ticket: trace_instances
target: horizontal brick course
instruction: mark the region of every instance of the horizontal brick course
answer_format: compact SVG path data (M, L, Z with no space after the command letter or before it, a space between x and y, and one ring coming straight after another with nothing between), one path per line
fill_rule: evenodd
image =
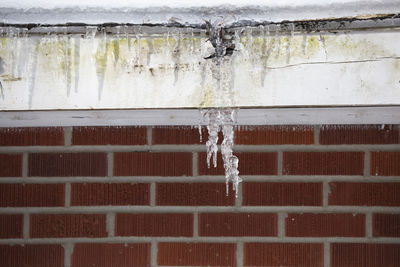
M114 153L114 175L119 176L188 176L192 175L192 153L180 152L169 152L165 153L159 152L120 152L118 153Z
M242 185L243 198L242 205L247 206L318 206L322 205L322 183L289 183L267 182L244 182Z
M340 243L334 243L330 245L330 254L331 267L355 266L370 267L384 267L382 266L399 267L400 265L400 244L386 244Z
M39 267L64 267L64 250L62 246L57 244L49 245L45 244L35 245L26 244L22 246L20 245L0 245L0 266L9 267L25 267L32 266Z
M376 176L380 175L381 176L400 176L400 152L371 152L370 156L371 160L370 167L371 175Z
M330 188L329 201L329 205L341 205L364 206L400 206L400 183L369 183L335 182L329 183Z
M398 125L386 125L383 127L380 125L328 125L321 127L319 138L320 144L328 145L335 144L400 144L400 133Z
M111 244L93 243L78 243L80 244L75 244L71 262L71 267L105 266L138 267L143 267L150 266L150 244L144 243Z
M115 235L118 236L175 236L173 237L183 236L188 237L193 236L193 214L116 214L115 221Z
M320 267L324 266L323 244L305 243L244 243L244 266L286 266L305 266Z
M147 144L147 127L123 126L113 127L107 126L109 127L73 127L72 136L72 145L143 145Z
M29 155L29 168L28 175L31 176L59 177L64 176L107 176L107 157L105 153L34 153Z
M156 127L152 128L152 144L156 145L161 144L198 144L203 143L204 145L207 140L207 131L205 127L202 127L202 142L200 142L200 137L199 130L200 129L186 126L180 126L178 127Z
M286 236L295 237L365 237L365 214L360 214L356 215L350 214L317 214L305 213L303 214L290 214L285 218L286 228Z
M267 144L271 145L290 144L314 144L314 126L242 126L237 130L235 132L235 144L248 145L258 145Z
M47 207L64 206L64 184L0 184L0 207Z
M286 175L362 175L364 166L364 152L283 152L283 174Z
M59 127L33 127L27 128L24 127L20 128L0 128L0 146L59 146L64 145L64 132L63 128Z
M230 186L229 192L229 196L226 196L225 184L221 183L158 183L156 186L156 205L189 206L230 206L234 204L235 195Z
M21 214L14 214L12 215L0 215L0 238L22 238L23 232L23 215Z
M158 256L157 261L158 265L177 266L236 266L236 245L227 243L158 243Z
M400 237L400 214L373 214L373 236L378 237Z
M202 236L271 236L277 236L277 215L268 213L204 213L199 215L199 235Z
M0 177L18 177L22 176L22 155L20 154L0 154Z
M80 237L103 237L107 236L106 229L106 216L103 214L30 214L30 238L44 238L46 237L51 238Z
M234 153L239 159L239 168L240 175L277 175L277 152L242 152L240 153ZM212 161L213 159L210 162L211 166L208 169L207 162L207 154L202 152L198 154L198 171L199 175L224 175L225 173L221 153L218 153L217 162L217 168L214 168Z
M112 205L149 205L150 201L150 185L143 183L134 184L122 183L78 183L74 184L71 184L71 205L76 206L89 206Z

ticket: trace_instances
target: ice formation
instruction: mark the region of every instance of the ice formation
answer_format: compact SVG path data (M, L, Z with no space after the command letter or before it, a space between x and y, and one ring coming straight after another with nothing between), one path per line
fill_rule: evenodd
M223 140L221 144L221 152L225 171L226 193L228 196L229 188L229 182L232 182L232 186L237 198L239 185L242 180L239 176L238 165L239 159L233 154L234 136L235 110L226 108L228 109L210 109L204 112L203 113L204 118L208 120L207 130L209 135L208 140L206 143L207 151L207 159L208 169L211 165L211 158L214 167L217 167L218 138L218 134L221 130L223 135Z
M218 133L222 131L223 136L223 140L221 144L221 152L225 171L226 191L227 196L229 192L229 182L232 182L232 186L237 198L239 185L242 180L239 176L238 165L239 159L233 154L234 136L235 110L228 108L217 108L207 110L202 112L202 118L208 121L207 128L209 137L206 143L207 151L207 164L209 169L211 165L211 160L214 167L217 167L218 138ZM211 60L211 72L215 82L217 97L215 104L224 104L229 106L233 106L232 87L232 82L233 76L230 70L231 57L235 49L237 38L236 40L223 28L224 20L213 23L206 21L207 29L209 40L214 48L214 54L204 58ZM201 126L199 126L200 138L201 136Z

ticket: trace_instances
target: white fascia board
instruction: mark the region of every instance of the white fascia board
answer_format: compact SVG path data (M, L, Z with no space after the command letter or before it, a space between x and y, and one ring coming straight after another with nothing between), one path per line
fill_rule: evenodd
M151 110L89 110L67 111L32 111L0 112L0 127L37 127L60 126L117 126L121 125L144 126L161 126L176 125L174 126L186 125L191 126L206 125L207 123L199 110L193 109L155 109ZM236 125L318 125L322 124L326 125L331 124L400 124L400 106L389 106L385 107L335 107L313 108L284 108L262 109L236 109Z
M302 1L290 0L277 1L269 0L247 1L243 0L235 1L222 0L188 1L164 1L160 0L142 1L112 0L86 1L71 0L55 1L45 0L31 1L27 0L17 1L7 1L0 2L0 23L11 24L54 24L75 23L98 24L106 23L159 24L171 23L171 20L183 24L203 24L205 19L209 20L222 16L227 24L240 20L279 22L285 20L291 21L363 16L374 14L392 14L400 12L400 0L371 0L367 1L345 0L331 0L327 1L311 0Z

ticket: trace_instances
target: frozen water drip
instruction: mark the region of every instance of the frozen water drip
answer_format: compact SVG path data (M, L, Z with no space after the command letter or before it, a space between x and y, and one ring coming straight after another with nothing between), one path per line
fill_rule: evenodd
M207 164L209 169L212 158L214 168L217 168L218 134L221 130L223 135L223 140L221 144L221 151L225 172L226 192L227 196L229 192L229 182L232 182L232 186L237 198L239 185L242 180L239 176L238 165L239 159L233 154L234 138L235 109L210 109L203 113L203 119L208 120L207 128L209 137L206 143L207 151ZM199 127L199 131L201 131L201 127Z

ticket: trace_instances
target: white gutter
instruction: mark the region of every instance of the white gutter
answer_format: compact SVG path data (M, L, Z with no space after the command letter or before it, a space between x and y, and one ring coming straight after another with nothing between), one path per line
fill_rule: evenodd
M352 17L381 14L392 14L400 12L400 0L369 0L365 1L347 0L305 0L301 1L295 0L260 0L256 1L238 0L234 1L222 0L185 1L181 0L170 1L156 0L145 1L114 0L92 0L88 1L72 0L61 0L57 1L49 0L22 0L18 1L7 0L0 3L0 23L13 24L26 24L30 23L49 24L79 23L96 24L108 23L155 24L166 24L172 21L182 24L203 24L205 19L214 19L219 16L223 16L227 24L239 20L280 22L284 20L292 21Z

